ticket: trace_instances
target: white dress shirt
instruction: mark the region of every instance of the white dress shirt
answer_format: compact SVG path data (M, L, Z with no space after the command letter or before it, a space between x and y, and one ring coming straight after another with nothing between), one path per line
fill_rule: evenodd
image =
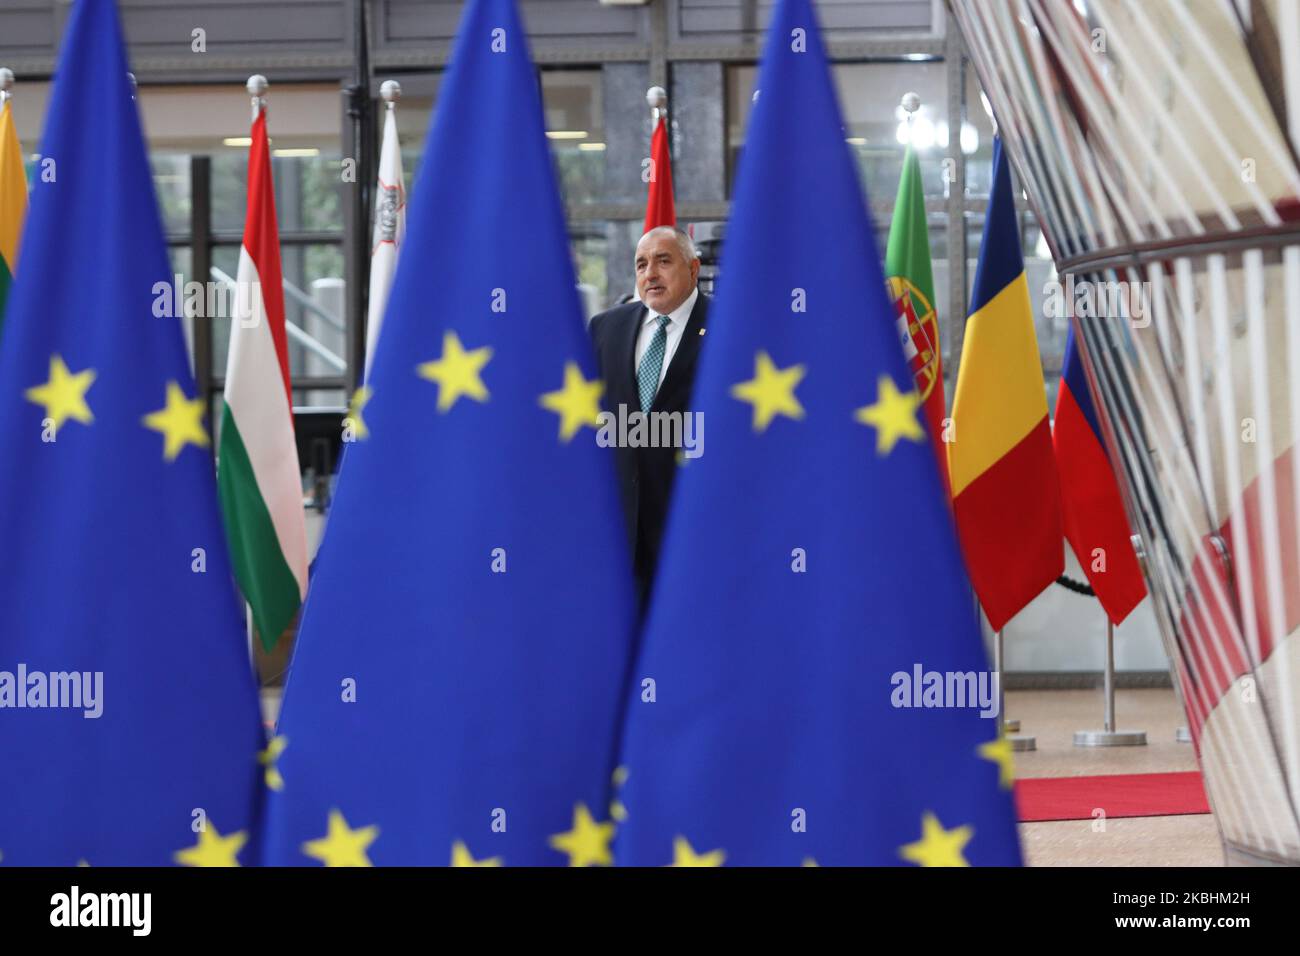
M665 352L656 392L661 387L683 334L699 294L697 286L682 304L667 316L671 320L666 327L666 337ZM641 361L659 327L657 320L660 314L654 312L647 307L643 316L637 340L634 361L634 371L640 367Z

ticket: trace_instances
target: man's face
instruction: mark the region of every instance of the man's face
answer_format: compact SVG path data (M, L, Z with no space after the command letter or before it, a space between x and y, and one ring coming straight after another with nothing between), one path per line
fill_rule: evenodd
M654 313L664 315L669 314L687 299L695 287L699 268L699 259L686 260L675 236L665 232L647 235L638 243L635 261L637 289L641 301Z

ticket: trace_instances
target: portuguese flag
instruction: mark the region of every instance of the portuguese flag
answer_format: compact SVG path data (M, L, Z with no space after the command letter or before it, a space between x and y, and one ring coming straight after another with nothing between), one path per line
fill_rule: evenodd
M301 482L293 427L279 241L264 110L253 122L249 159L246 225L239 259L224 393L218 465L218 484L223 515L237 580L252 613L263 647L269 651L295 616L305 594L307 579L307 554Z
M885 265L887 286L896 308L898 333L921 399L926 424L946 488L948 484L946 449L943 440L943 420L945 416L945 397L925 205L918 160L910 144L906 153L888 241Z
M27 206L27 185L20 146L13 121L10 103L7 98L0 108L0 330L3 326L4 309L15 268L18 242Z

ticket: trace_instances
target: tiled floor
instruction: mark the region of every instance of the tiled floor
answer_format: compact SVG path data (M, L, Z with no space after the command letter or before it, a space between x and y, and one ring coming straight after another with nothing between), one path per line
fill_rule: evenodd
M1118 690L1116 697L1117 725L1120 730L1146 730L1149 744L1140 747L1086 748L1073 746L1074 731L1102 729L1103 699L1101 690L1014 691L1006 694L1007 717L1021 720L1021 733L1036 737L1037 751L1017 754L1017 777L1044 777L1184 771L1198 769L1191 744L1175 742L1175 731L1183 722L1181 710L1171 689ZM1205 815L1028 823L1019 825L1026 862L1038 866L1222 866L1223 857L1212 815Z

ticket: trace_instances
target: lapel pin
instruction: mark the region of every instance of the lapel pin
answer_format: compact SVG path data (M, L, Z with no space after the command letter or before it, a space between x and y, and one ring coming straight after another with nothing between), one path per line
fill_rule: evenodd
M703 336L705 333L706 329L704 328L700 328L698 332L698 336Z

